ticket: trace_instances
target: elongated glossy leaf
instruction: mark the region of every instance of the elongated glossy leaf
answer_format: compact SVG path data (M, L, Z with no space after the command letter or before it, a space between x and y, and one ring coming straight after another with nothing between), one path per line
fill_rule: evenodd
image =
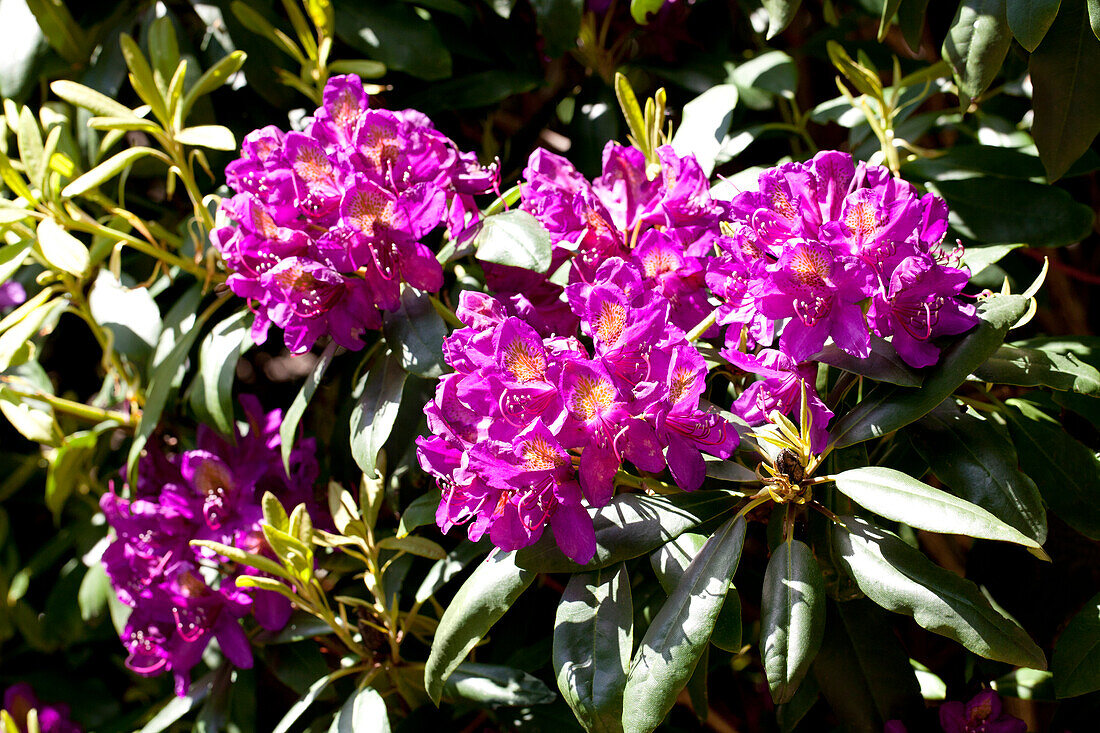
M126 64L130 71L129 78L134 89L144 102L150 106L155 116L164 124L168 124L170 118L168 112L165 100L155 82L152 70L139 45L129 34L123 33L119 38L122 51Z
M452 57L434 24L418 15L410 4L393 0L376 0L366 3L355 0L332 0L338 21L336 25L336 35L354 48L383 63L391 70L403 71L422 79L437 80L450 76L452 71Z
M546 41L546 54L551 57L556 57L575 47L579 33L584 6L584 0L531 0L531 4L535 11L538 31Z
M299 392L287 410L280 428L281 451L284 468L289 474L289 460L297 434L298 426L309 403L321 382L325 372L331 363L336 350L336 345L333 341L321 355Z
M445 367L442 355L442 343L447 334L446 325L432 304L428 294L406 285L402 290L399 311L386 313L383 329L387 342L406 370L427 378L436 378L442 375Z
M212 670L198 680L191 684L185 696L179 697L174 697L141 729L139 733L160 733L168 729L178 720L192 711L209 695L213 685L217 670Z
M83 194L111 179L130 167L137 160L156 151L149 148L143 147L132 147L118 153L68 184L61 192L62 196L69 198Z
M884 40L888 32L891 23L901 4L901 0L885 0L882 5L882 9L878 34L878 39L880 42Z
M688 566L706 543L707 536L693 532L686 532L661 546L650 555L650 563L663 589L670 594L675 590ZM742 630L741 607L738 591L731 582L710 639L711 643L723 650L735 654L740 652L742 645Z
M1082 608L1071 620L1059 637L1053 653L1051 667L1056 695L1060 698L1073 697L1100 690L1100 593L1087 601Z
M340 669L315 681L301 698L295 702L274 729L272 733L287 733L311 704L319 698L333 681L348 674L347 670Z
M1019 470L1019 461L1015 447L993 424L977 415L960 410L952 400L947 400L908 429L916 449L931 467L937 478L949 487L956 495L985 509L1003 521L1041 543L1045 541L1047 530L1046 514L1038 488L1030 478Z
M370 687L357 690L349 697L337 713L328 733L360 733L367 731L374 733L389 733L390 728L385 701L377 691Z
M1100 0L1086 0L1089 22L1095 36L1100 40Z
M1008 25L1013 35L1025 49L1032 53L1039 46L1058 13L1061 0L1014 0L1007 3L1006 12Z
M23 264L30 249L32 244L30 240L24 240L0 247L0 284L6 282Z
M40 221L37 229L38 245L42 255L49 264L56 269L79 277L85 274L89 266L89 256L87 248L83 243L63 228L53 218L47 218Z
M573 575L566 587L557 610L553 640L553 662L560 691L585 730L603 733L617 733L622 731L622 695L631 660L633 632L633 613L630 578L623 563L592 572Z
M514 209L485 218L476 240L476 257L485 262L513 266L544 273L549 269L551 258L550 237L545 227L526 211Z
M632 662L624 691L623 706L623 728L628 733L648 732L657 728L675 703L676 698L689 680L707 644L725 598L729 580L736 571L744 541L747 522L743 517L736 517L729 520L713 534L688 567L680 582L654 618L642 640Z
M1006 0L962 0L943 43L942 55L952 65L960 91L971 98L978 97L988 88L1000 70L1011 44L1011 35L1005 13Z
M361 394L352 410L350 421L350 435L352 456L362 471L369 476L374 476L378 453L388 438L396 419L407 374L397 357L388 351L376 361L360 386Z
M446 681L473 648L534 580L536 573L517 567L514 554L497 551L479 565L463 585L447 607L436 631L430 654L425 666L425 688L430 698L438 705Z
M833 531L833 540L839 559L863 592L883 608L910 616L922 627L956 641L980 656L1016 665L1045 670L1046 660L1042 651L1019 626L996 611L974 583L932 563L928 558L893 534L856 517L841 517L842 526Z
M242 311L233 315L216 325L204 339L199 349L199 368L191 390L191 406L204 422L213 426L225 435L232 435L234 417L232 385L240 355L252 345L249 334L251 316L250 312Z
M842 472L835 477L837 489L865 508L885 518L904 523L916 528L948 534L960 534L978 538L1011 542L1035 549L1041 548L1039 543L980 507L946 492L932 487L900 471L884 467L865 467Z
M866 598L842 603L828 603L826 628L822 645L812 667L814 677L823 695L847 730L879 733L889 719L901 719L924 708L916 678L908 658L884 612Z
M404 537L409 535L414 529L435 523L435 515L441 499L441 490L435 489L417 498L401 513L397 537Z
M462 664L451 674L443 688L444 698L467 700L482 706L525 706L546 704L555 701L556 695L540 679L524 671L507 666L466 662Z
M377 546L381 549L389 549L428 558L434 560L441 560L445 558L447 553L440 545L424 537L408 536L402 538L394 537L388 537L378 541Z
M1050 180L1059 179L1087 149L1100 131L1100 42L1094 30L1100 23L1095 13L1091 29L1084 3L1066 1L1041 44L1030 57L1029 70L1034 86L1033 102L1035 113L1033 132L1035 143Z
M202 125L183 129L175 134L176 141L184 145L204 147L210 149L231 151L236 149L237 145L235 137L229 129L220 125Z
M1019 400L1009 400L1010 409L1006 414L1011 435L1017 449L1022 470L1033 479L1048 506L1064 521L1076 530L1092 539L1100 539L1100 462L1090 449L1066 433L1059 423L1048 417L1030 403Z
M1043 386L1062 391L1071 391L1093 396L1100 396L1100 372L1094 367L1079 360L1072 352L1065 355L1038 349L1028 349L1011 346L1002 346L974 372L974 376L986 382L1024 386Z
M769 22L766 38L768 41L785 29L793 19L801 4L801 0L763 0L762 4L768 14Z
M246 55L243 51L235 50L225 56L204 72L184 96L182 102L182 116L185 120L189 111L197 99L214 91L223 85L234 74L242 67L246 59Z
M858 406L830 427L833 446L840 448L889 433L921 417L933 409L947 397L1001 345L1008 330L1026 311L1028 300L1020 295L997 295L986 299L978 307L979 325L943 351L939 363L926 373L922 389L916 390L893 386L880 386L871 391Z
M864 377L891 384L908 387L919 387L923 381L921 375L901 359L893 345L883 339L871 335L871 353L865 358L854 357L830 342L815 358L818 361Z
M769 561L765 574L761 600L761 655L773 701L778 705L791 700L807 672L821 644L825 623L825 587L821 572L810 548L798 540L780 543Z
M672 140L672 145L680 156L694 155L706 176L710 176L729 129L738 98L738 87L733 84L723 84L711 88L685 105L683 112L683 119Z
M132 110L113 99L87 86L66 80L59 80L51 83L50 88L57 96L72 104L89 110L99 116L118 118L137 118Z
M564 556L548 532L535 544L516 553L516 565L537 572L574 572L599 569L649 552L668 541L709 521L719 518L733 509L739 497L731 492L707 490L662 497L639 494L619 494L605 507L590 511L595 529L597 547L593 561L582 567Z
M414 599L417 603L424 603L450 580L454 577L468 564L488 551L488 547L468 541L464 541L444 559L436 562L428 572L416 592Z

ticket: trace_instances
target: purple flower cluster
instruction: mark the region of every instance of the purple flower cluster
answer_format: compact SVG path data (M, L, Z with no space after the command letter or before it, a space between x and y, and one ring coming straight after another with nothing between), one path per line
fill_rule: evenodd
M361 333L381 326L381 312L398 309L402 282L425 291L437 291L444 281L441 266L421 240L441 223L456 240L470 236L479 217L473 195L493 190L498 182L496 168L482 168L472 153L463 153L420 112L372 109L358 76L335 76L326 84L322 103L306 132L284 132L271 125L248 134L242 145L242 157L226 167L227 183L239 193L223 203L222 212L236 224L213 231L212 238L231 272L227 284L238 295L248 299L256 313L252 338L262 343L272 322L284 330L286 347L295 353L304 353L324 334L350 350L362 347Z
M20 283L10 280L0 284L0 312L12 307L22 304L26 299L26 294L24 289Z
M291 474L284 472L280 456L281 410L264 413L257 399L247 395L240 398L248 418L248 432L228 442L203 425L198 429L197 448L172 457L150 448L140 464L139 481L127 500L110 491L102 497L101 506L115 535L101 558L119 600L132 610L121 638L129 653L127 667L146 676L172 671L179 696L186 693L190 671L214 637L227 659L239 667L249 668L253 661L248 641L238 621L250 613L262 627L276 631L285 625L291 612L289 600L271 591L243 592L234 585L235 574L257 574L250 568L221 568L226 559L207 549L191 547L190 540L211 540L252 552L263 552L267 547L259 525L262 518L260 500L265 491L272 491L285 505L312 504L312 488L319 472L313 439L300 440L291 455Z
M584 505L603 507L614 494L614 477L625 459L642 471L657 472L668 466L676 482L687 491L700 487L704 477L703 451L725 459L737 445L737 431L724 420L699 408L707 371L706 363L673 321L668 303L637 263L614 256L592 270L590 281L573 283L564 290L570 311L592 346L591 352L576 334L544 336L522 318L510 315L501 300L469 291L463 292L457 316L468 326L449 336L443 349L447 361L456 371L441 378L434 400L426 407L431 437L417 439L420 464L439 480L443 493L436 520L443 531L467 522L471 541L487 533L495 545L510 551L536 542L548 521L563 552L578 563L588 563L595 551L594 531Z
M610 141L603 151L603 174L589 183L566 159L539 148L530 156L522 187L522 208L536 217L550 232L553 249L552 272L570 262L569 283L592 282L596 271L608 258L619 257L638 265L650 287L670 303L672 324L689 331L712 310L707 300L704 259L710 255L720 231L719 223L727 217L726 204L711 198L707 179L694 157L679 157L670 146L659 147L660 172L650 179L645 158L639 150ZM497 266L486 267L487 282L509 306L510 311L528 321L544 335L573 333L578 317L562 303L562 288L537 275Z
M975 307L957 297L968 281L968 273L949 265L955 257L945 257L939 246L948 228L945 202L929 194L921 197L910 184L892 176L886 168L864 164L855 165L848 154L826 150L805 163L787 163L760 174L759 190L741 193L731 201L731 224L718 242L721 252L707 264L706 282L722 302L718 323L726 327L724 356L736 366L764 378L749 387L736 402L734 410L755 425L773 411L798 415L803 383L815 418L815 449L821 449L826 438L824 427L831 415L813 389L814 366L810 362L830 338L837 347L860 358L869 356L871 334L888 339L904 362L919 368L937 363L940 351L933 341L936 337L964 332L977 322ZM753 357L744 351L774 345L777 324L784 321L777 349L763 349Z
M30 711L34 710L36 714L40 733L79 733L83 730L69 719L70 713L69 706L64 704L46 705L39 701L31 686L25 683L18 683L7 688L3 697L3 708L11 717L20 733L26 733L28 726L27 722Z

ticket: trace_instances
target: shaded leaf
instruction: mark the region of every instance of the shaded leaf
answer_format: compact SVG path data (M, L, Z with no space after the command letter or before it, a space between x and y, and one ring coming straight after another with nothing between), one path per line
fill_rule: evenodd
M443 695L451 699L468 700L482 706L523 706L547 704L556 699L556 695L537 677L521 670L506 666L464 662L451 674L443 688Z
M388 537L381 540L376 544L379 549L388 549L400 552L405 552L434 560L441 560L445 558L447 553L440 545L424 537L408 536L404 537Z
M373 733L389 733L390 729L386 705L383 699L375 689L367 687L354 692L341 707L337 713L328 733L362 733L366 731Z
M339 21L336 26L336 35L354 48L383 63L391 70L402 71L422 79L437 80L450 76L452 69L451 56L435 26L417 14L411 5L395 0L375 0L365 3L354 0L332 0Z
M1002 346L974 372L974 376L986 382L1024 386L1045 386L1055 390L1076 392L1092 396L1100 396L1100 372L1094 367L1079 360L1072 352L1065 355L1037 349L1029 349L1012 346Z
M250 330L251 312L242 311L232 315L215 326L200 345L198 371L191 387L191 405L201 420L228 436L233 434L234 420L233 382L240 355L251 346Z
M765 573L761 599L761 655L773 701L778 705L790 702L807 672L821 644L825 621L825 587L821 572L810 548L798 540L780 543L770 559Z
M399 359L388 349L372 366L369 372L362 379L356 390L361 392L351 412L350 423L351 453L357 464L367 476L375 475L377 456L390 434L400 406L402 393L407 375Z
M428 294L406 285L402 290L400 307L397 311L385 313L383 329L387 342L406 370L423 377L434 378L441 376L445 369L442 353L442 343L447 334L447 328L441 317L432 304Z
M762 0L762 4L769 16L769 23L766 38L768 41L785 29L789 25L800 6L802 0Z
M530 0L536 14L536 24L538 31L546 41L546 54L552 58L560 56L576 46L584 7L584 0ZM633 4L631 10L633 15Z
M289 459L297 436L298 426L309 403L321 382L325 372L331 363L337 347L336 342L331 342L319 358L304 384L286 412L279 431L283 464L285 470L289 475L290 469Z
M921 374L905 363L901 358L892 344L872 334L870 342L871 353L865 358L855 357L842 350L830 341L814 359L846 371L878 381L908 387L919 387L923 381Z
M679 583L687 567L705 544L707 536L693 532L686 532L661 546L650 555L650 564L665 592L671 594ZM740 652L742 645L742 627L740 598L736 589L731 583L726 593L726 597L710 638L711 643L723 650L736 654Z
M1054 650L1051 667L1056 695L1060 698L1073 697L1100 690L1100 594L1089 599L1061 633Z
M1006 0L962 0L955 15L942 46L942 55L952 66L960 90L970 98L977 98L988 88L1000 70L1010 47L1012 38L1006 17Z
M1037 48L1058 14L1061 0L1014 0L1007 3L1006 9L1007 23L1013 35L1025 49L1032 53Z

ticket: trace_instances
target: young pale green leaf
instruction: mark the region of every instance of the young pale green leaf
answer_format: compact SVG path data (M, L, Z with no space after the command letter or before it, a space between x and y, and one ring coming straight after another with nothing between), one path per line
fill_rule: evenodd
M45 445L60 445L63 434L53 415L53 410L43 403L28 401L12 391L0 387L0 412L16 430L28 440Z
M887 610L911 616L922 627L956 641L979 656L1016 665L1045 670L1046 660L1042 651L1016 623L997 612L974 583L932 563L928 558L893 534L856 517L840 517L841 527L833 529L833 537L836 553L847 572L867 596Z
M95 448L100 435L113 426L110 422L105 422L91 430L79 431L66 436L62 442L48 468L45 489L45 504L53 515L55 523L59 522L62 511L66 502L80 482L80 474L88 470L88 463Z
M35 336L59 309L64 307L64 302L59 299L50 300L53 291L43 290L35 297L25 303L18 310L14 311L1 321L6 327L0 335L0 371L5 371L11 366L23 363L29 355L26 348L30 339Z
M445 682L458 667L469 652L535 579L537 573L517 567L514 554L497 551L479 565L458 591L440 620L425 667L425 689L432 700L438 705Z
M545 227L528 212L518 209L513 209L484 219L475 241L477 259L486 262L517 267L543 273L548 271L551 261L550 237Z
M99 116L122 119L138 119L133 111L110 97L86 86L67 80L59 80L51 83L50 88L58 97L76 106L87 109Z
M377 359L355 390L360 394L351 412L350 421L350 439L352 456L364 474L374 475L378 454L391 433L399 408L407 374L398 357L388 349L385 354Z
M677 696L689 680L708 642L726 596L729 580L735 573L743 546L747 523L744 517L736 517L729 520L714 533L687 568L680 582L656 615L641 641L630 668L623 694L623 727L626 733L648 733L659 725L675 703Z
M44 153L44 144L40 127L29 107L21 107L16 130L18 148L26 173L32 184L39 188L43 188L44 165L46 160Z
M1061 0L1014 0L1007 3L1006 12L1008 26L1021 45L1030 52L1034 52L1039 45L1058 14Z
M265 523L283 532L289 532L289 518L282 504L276 496L269 491L265 491L261 499L261 505L263 520Z
M199 125L181 130L175 134L175 140L185 145L203 147L216 150L232 151L237 149L237 145L235 137L229 129L220 125Z
M1100 593L1087 601L1082 608L1071 620L1059 637L1053 652L1051 667L1055 691L1058 698L1074 697L1100 690Z
M113 131L117 136L126 131L138 131L153 134L162 132L162 128L156 122L135 117L131 118L107 117L94 117L88 120L88 125L91 129ZM109 149L114 143L108 143L108 137L104 136L103 151Z
M825 623L825 587L821 572L810 548L798 540L780 543L770 559L765 574L761 600L761 655L773 701L778 705L790 702L810 667L822 641Z
M372 688L368 687L355 691L345 702L337 713L329 729L329 733L362 733L368 731L372 733L390 733L390 728L386 704L380 694Z
M204 547L240 565L248 566L277 577L291 581L291 577L285 569L273 560L261 555L246 552L238 548L213 541L203 540L191 540L192 546Z
M827 51L830 61L859 92L873 99L879 99L883 94L883 89L881 81L875 73L861 64L856 63L840 43L830 40L827 44Z
M647 16L658 12L664 4L664 0L630 0L630 13L635 22L641 25L647 24L648 20Z
M694 155L706 176L710 176L729 130L734 110L738 101L738 87L733 84L722 84L711 88L685 105L681 125L676 131L671 143L680 156Z
M68 184L62 189L61 194L63 198L70 198L81 195L101 185L129 168L137 160L148 155L158 155L158 152L148 147L129 147L96 166Z
M622 695L630 665L633 639L633 613L630 578L623 562L591 573L575 574L570 578L557 609L553 639L553 662L559 690L585 730L603 733L622 733Z
M442 343L447 334L446 324L434 307L428 294L406 285L402 290L400 307L397 311L385 313L383 331L389 345L403 367L408 371L426 378L437 378L442 375L446 367L442 355Z
M275 579L264 576L244 575L240 575L235 579L235 583L238 588L245 589L254 589L263 590L276 593L280 595L294 603L299 603L300 599L289 586Z
M240 355L251 346L250 327L252 317L250 311L239 311L214 326L200 346L198 371L191 386L190 401L192 407L203 423L211 425L227 436L233 434L234 420L233 382Z
M1100 539L1100 462L1090 449L1066 433L1060 424L1047 416L1030 403L1020 400L1008 400L1009 409L1005 414L1008 419L1008 427L1017 450L1021 469L1033 479L1048 506L1064 521L1079 532L1094 540Z
M801 0L763 0L763 6L769 16L769 21L766 39L770 40L785 29L792 21L801 4Z
M667 594L671 594L679 583L688 566L705 544L708 536L693 532L686 532L659 547L650 555L650 564L660 584ZM742 627L740 598L735 587L731 584L726 594L726 599L723 604L710 639L711 643L723 650L735 654L740 652L742 645Z
M388 537L381 540L376 544L379 549L387 549L399 552L404 552L434 560L443 560L447 555L446 551L438 544L424 537L407 536L402 538L394 537Z
M882 5L882 9L877 39L880 43L886 38L891 22L896 14L901 4L901 0L885 0Z
M617 72L614 79L614 87L617 100L631 135L636 146L647 146L649 141L644 116L633 89L627 77L620 72ZM642 149L643 153L648 151Z
M868 510L890 520L901 522L918 529L947 534L958 534L977 538L1012 542L1041 552L1040 544L979 506L928 485L900 471L881 466L859 468L841 472L834 478L838 490Z
M6 282L23 264L32 245L31 240L23 240L8 245L0 246L0 284Z
M1095 367L1083 362L1071 352L1064 355L1037 349L1030 349L1011 346L1002 346L974 372L974 376L985 382L1023 386L1043 386L1062 391L1071 391L1096 397L1100 395L1100 372Z
M123 33L119 38L124 59L130 73L129 78L134 89L145 104L149 105L153 113L162 124L168 125L171 120L164 96L156 84L152 69L137 43L129 34Z
M1100 26L1100 3L1091 0L1088 13L1080 2L1065 2L1042 42L1030 57L1029 72L1034 85L1033 108L1035 112L1033 128L1035 143L1050 181L1058 180L1087 150L1100 131L1100 44L1097 31Z
M16 205L9 201L4 200L0 200L0 227L26 220L33 215L33 211L23 206ZM0 262L0 271L2 271L5 262ZM0 282L7 278L0 277ZM5 247L0 247L1 253Z
M952 399L946 401L907 429L917 451L928 462L936 476L958 496L981 507L1038 542L1044 542L1047 534L1046 514L1038 488L1028 476L1020 471L1017 453L1011 442L987 420L958 408Z
M201 97L211 93L219 88L234 74L240 70L246 59L246 54L242 51L236 50L223 57L201 75L184 96L181 103L181 117L185 120L195 102Z
M500 665L464 662L447 679L443 689L443 696L450 699L470 701L480 706L521 706L542 705L555 701L556 695L540 679L522 670Z
M441 501L441 493L439 489L434 489L412 501L401 514L396 536L399 538L408 536L414 529L435 523L436 511Z
M515 561L518 566L537 572L574 572L599 569L652 551L661 545L707 522L718 519L735 508L740 495L731 492L707 490L664 497L641 494L619 494L602 508L591 510L596 538L596 554L587 565L581 566L566 557L557 546L552 536L546 534L534 545L517 551Z
M290 456L297 436L298 426L308 406L334 356L337 346L335 342L331 342L320 356L316 364L290 406L287 410L280 428L281 451L284 468L289 475L290 469Z
M45 218L40 221L37 229L38 247L43 257L51 267L81 278L89 268L89 256L87 248L83 243L63 228L53 218Z
M371 79L380 78L385 75L387 70L385 64L380 62L366 59L358 59L356 60L340 60L329 64L329 70L335 73L346 74L355 74L365 79Z
M977 98L988 88L1000 70L1010 47L1012 37L1006 17L1006 0L962 0L942 46L942 55L952 65L960 91L970 98Z
M927 372L921 389L916 390L895 386L879 386L866 395L862 402L830 427L833 447L841 448L884 435L908 424L928 413L946 398L1003 343L1005 334L1027 310L1028 299L1018 295L994 295L981 302L978 308L979 324L943 351L939 363Z
M842 350L831 342L815 357L816 360L843 370L881 382L907 387L919 387L923 380L921 374L910 367L899 357L893 345L872 334L870 342L870 354L864 358L855 357Z
M113 335L115 351L124 355L135 364L145 364L156 347L162 331L162 320L160 311L152 295L146 287L126 288L109 269L101 269L97 273L93 289L88 297L88 305L93 319Z

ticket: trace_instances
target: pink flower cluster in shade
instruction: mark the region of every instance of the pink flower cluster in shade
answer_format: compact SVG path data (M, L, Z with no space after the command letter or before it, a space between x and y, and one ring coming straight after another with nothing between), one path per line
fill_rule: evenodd
M228 560L205 548L191 547L191 540L210 540L252 552L264 552L267 546L261 530L261 496L269 490L286 505L311 504L318 470L313 439L300 440L291 454L289 475L284 471L280 451L281 410L265 413L256 398L246 395L240 398L248 417L249 431L229 441L200 425L196 448L171 457L151 447L140 462L138 486L131 488L127 499L112 491L102 496L101 507L115 535L101 558L118 599L132 610L120 638L130 654L125 665L142 675L173 673L178 696L186 694L191 670L213 638L229 661L241 668L252 667L250 644L238 621L250 613L261 627L271 630L283 629L292 611L288 600L275 592L258 590L251 595L235 587L236 574L259 574L251 568L240 567L227 574L217 569Z
M583 565L595 552L594 530L585 506L603 507L613 496L615 475L626 460L642 471L659 472L668 466L675 481L686 490L698 489L704 479L704 452L726 459L737 445L737 431L723 419L699 408L707 371L706 363L671 319L669 301L655 291L638 264L612 256L592 272L591 282L576 282L566 288L567 303L592 351L575 334L544 336L492 296L464 291L457 316L468 326L455 332L444 345L445 358L455 371L441 378L435 398L426 408L431 436L417 440L421 466L439 480L443 493L436 520L443 530L466 523L471 541L486 534L503 550L516 550L537 541L548 523L563 554Z
M479 218L473 195L493 190L497 184L497 169L481 167L471 153L463 153L419 111L371 109L358 76L334 76L326 85L323 101L305 132L284 132L272 125L250 133L242 144L242 157L226 167L227 183L239 193L224 202L221 211L234 225L217 228L211 236L231 272L227 283L235 294L248 299L256 314L252 338L262 343L272 322L283 330L286 346L294 353L306 352L320 336L328 336L347 349L361 348L363 331L380 328L382 312L398 309L402 282L425 291L437 291L443 284L442 268L422 239L442 223L455 240L468 237Z

